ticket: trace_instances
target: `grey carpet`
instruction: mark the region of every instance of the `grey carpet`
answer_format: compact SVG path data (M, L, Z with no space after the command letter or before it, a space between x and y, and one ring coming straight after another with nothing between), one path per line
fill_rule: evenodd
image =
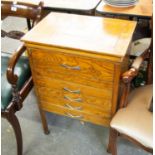
M16 30L20 31L25 32L27 27L26 22L26 20L22 18L14 17L9 17L5 18L2 22L1 29L7 32L14 30ZM15 52L20 45L22 45L22 42L18 41L20 40L13 39L6 37L2 38L1 39L1 50L2 52L11 54Z

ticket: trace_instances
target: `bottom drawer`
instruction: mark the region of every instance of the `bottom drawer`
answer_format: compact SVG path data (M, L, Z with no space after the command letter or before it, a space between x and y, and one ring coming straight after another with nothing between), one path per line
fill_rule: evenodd
M66 116L76 119L82 120L88 122L90 122L94 124L105 126L109 126L111 118L106 116L99 117L83 112L76 110L71 110L67 108L57 105L51 104L52 103L41 102L40 105L41 103L41 108L46 111L51 112L65 116Z

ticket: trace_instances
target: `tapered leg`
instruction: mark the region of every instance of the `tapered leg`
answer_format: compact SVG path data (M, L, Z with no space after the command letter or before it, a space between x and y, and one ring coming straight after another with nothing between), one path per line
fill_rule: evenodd
M111 128L110 129L109 140L108 149L107 147L107 152L112 154L113 155L117 155L117 145L116 147L118 133L117 131Z
M12 113L12 115L10 112L6 118L12 126L14 130L16 138L17 146L17 155L22 155L23 147L22 134L20 126L18 119L15 114Z
M42 108L38 105L41 117L42 125L43 129L45 134L49 134L49 131L47 122L45 114L45 112L41 109Z

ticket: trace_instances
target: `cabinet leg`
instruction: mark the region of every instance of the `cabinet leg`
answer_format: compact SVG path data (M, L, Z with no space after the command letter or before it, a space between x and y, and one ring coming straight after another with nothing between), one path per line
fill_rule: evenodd
M49 134L49 131L47 122L46 118L45 111L42 110L40 106L39 105L40 117L41 115L42 126L45 134Z

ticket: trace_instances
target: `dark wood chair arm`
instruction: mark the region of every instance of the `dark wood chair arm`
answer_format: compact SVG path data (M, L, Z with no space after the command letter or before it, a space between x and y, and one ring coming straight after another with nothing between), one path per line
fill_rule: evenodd
M122 75L123 87L122 94L121 96L119 108L122 108L127 106L127 100L130 89L131 81L135 78L138 73L138 71L142 62L143 59L141 57L137 57L137 58L132 65L132 67ZM134 68L135 67L137 68Z
M39 15L38 13L37 18L35 22L37 22L34 24L36 24L41 20L42 16L42 12L44 4L44 2L42 0L39 4L38 11L39 9ZM33 26L34 26L34 25L33 24Z
M149 57L150 51L150 49L146 49L140 56L136 58L132 64L130 69L124 73L123 72L122 79L124 86L122 92L124 93L121 96L119 108L121 108L126 107L128 103L127 101L128 95L130 91L130 88L131 82L137 75L141 65L144 60Z
M15 67L17 62L21 55L25 52L26 48L23 44L22 46L17 49L17 50L12 56L9 61L7 71L7 78L8 82L12 85L16 85L17 83L18 77L14 72Z
M138 73L138 69L131 67L133 68L131 68L127 71L124 73L123 73L122 77L122 81L126 84L131 82L137 75Z
M139 70L142 63L145 59L149 57L150 51L149 47L148 49L145 50L141 55L136 58L132 64L130 69L124 73L123 72L122 79L124 83L130 83L135 77L136 76L137 76Z

